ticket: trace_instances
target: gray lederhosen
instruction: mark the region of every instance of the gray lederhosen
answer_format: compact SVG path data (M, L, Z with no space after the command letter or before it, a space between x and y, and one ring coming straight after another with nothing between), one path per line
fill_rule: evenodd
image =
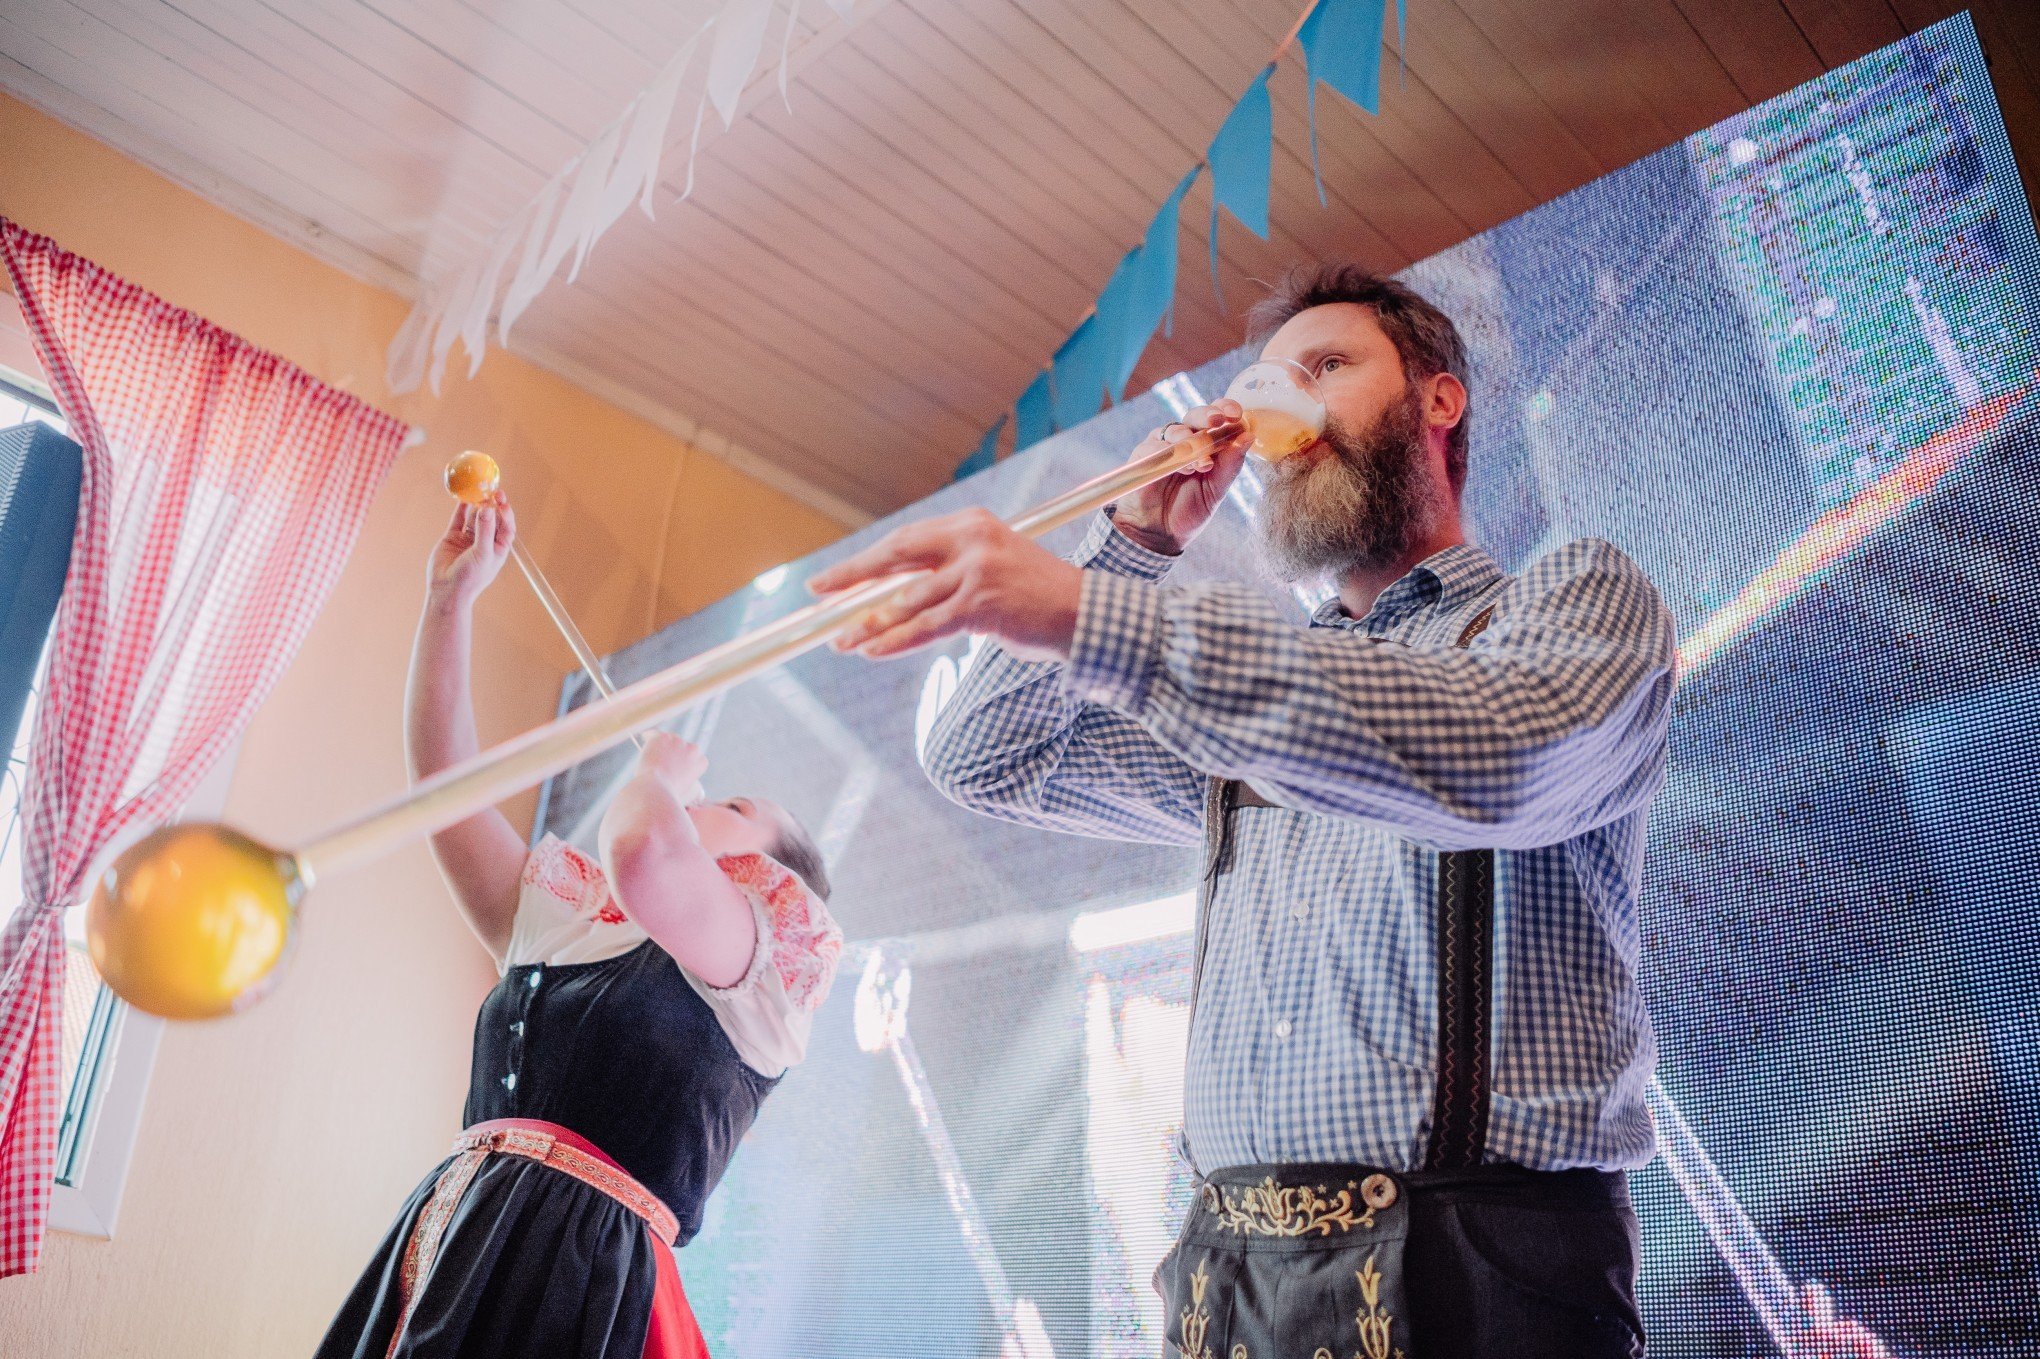
M1622 1174L1587 1170L1543 1172L1483 1160L1488 1114L1494 851L1440 853L1438 871L1438 1076L1424 1164L1413 1173L1360 1165L1291 1163L1215 1169L1202 1179L1179 1240L1156 1273L1169 1355L1198 1359L1540 1359L1600 1359L1643 1354L1642 1331L1633 1296L1638 1234ZM1191 1005L1195 1010L1217 881L1231 869L1234 814L1241 807L1274 806L1241 782L1214 779L1206 802L1204 867L1193 950ZM1455 644L1465 648L1491 620L1492 606L1470 622Z

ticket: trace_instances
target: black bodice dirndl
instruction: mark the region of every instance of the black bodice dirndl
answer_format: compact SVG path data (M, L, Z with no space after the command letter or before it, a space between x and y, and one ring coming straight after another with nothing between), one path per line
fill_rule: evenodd
M606 1153L675 1212L682 1244L699 1230L703 1206L774 1083L742 1062L714 1014L665 951L649 941L620 957L586 964L514 966L488 995L478 1017L465 1125L500 1118L535 1118L568 1127ZM483 1163L455 1212L396 1356L412 1359L640 1359L654 1289L657 1247L640 1218L604 1193L554 1168L516 1155L492 1155ZM383 1359L403 1307L398 1278L405 1245L444 1163L419 1184L328 1331L316 1359Z

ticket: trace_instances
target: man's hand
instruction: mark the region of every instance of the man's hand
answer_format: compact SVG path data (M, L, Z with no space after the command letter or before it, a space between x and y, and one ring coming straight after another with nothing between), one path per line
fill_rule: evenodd
M917 570L925 573L906 583L895 600L872 610L834 643L836 649L876 658L900 655L961 631L988 633L1021 659L1065 660L1070 651L1082 589L1082 571L1011 530L987 510L974 509L898 529L877 544L811 578L810 589L824 595L888 575Z
M1240 430L1239 435L1222 443L1213 457L1153 483L1119 501L1113 512L1114 525L1136 544L1155 552L1177 556L1206 524L1244 464L1250 442L1243 425L1244 412L1238 403L1228 399L1187 411L1185 420L1160 427L1133 451L1130 460L1146 456L1193 431L1231 426Z

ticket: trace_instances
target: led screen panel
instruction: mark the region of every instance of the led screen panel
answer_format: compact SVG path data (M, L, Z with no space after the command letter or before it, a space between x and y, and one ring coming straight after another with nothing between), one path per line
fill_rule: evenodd
M1610 538L1653 574L1679 622L1682 662L1670 781L1655 806L1644 912L1646 988L1663 1049L1655 1107L1665 1154L1631 1181L1646 1232L1643 1298L1656 1355L1770 1355L1791 1326L1827 1325L1841 1353L1919 1356L2035 1353L2036 1210L2040 832L2029 791L2040 770L2040 532L2034 528L2038 246L1973 28L1960 16L1740 115L1410 269L1405 277L1454 313L1475 356L1472 533L1511 571L1575 536ZM709 747L712 792L777 796L815 829L832 858L838 911L854 943L806 1063L773 1095L681 1265L715 1351L731 1359L998 1355L1017 1325L1064 1357L1157 1355L1160 1315L1148 1278L1181 1217L1189 1182L1166 1150L1180 1115L1192 854L1018 830L949 806L918 772L914 747L967 655L964 645L879 668L831 654L809 656L676 723ZM618 680L639 677L799 605L804 577L900 521L977 503L1008 514L1114 464L1175 406L1215 394L1250 356L1239 351L1138 397L647 639L613 659ZM1249 580L1304 613L1256 564L1252 480L1243 481L1176 578ZM545 826L586 843L620 764L614 756L571 770L547 790Z

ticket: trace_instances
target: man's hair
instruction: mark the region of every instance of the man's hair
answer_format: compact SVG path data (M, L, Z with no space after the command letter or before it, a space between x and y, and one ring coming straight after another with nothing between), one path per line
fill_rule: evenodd
M789 815L786 819L787 825L770 854L773 859L800 878L816 897L825 902L829 899L832 889L821 853L805 829Z
M1444 312L1405 285L1352 264L1315 264L1295 266L1247 315L1248 342L1260 346L1293 317L1308 309L1334 303L1353 303L1369 309L1398 352L1407 378L1414 383L1447 372L1470 390L1469 368L1464 344L1454 323ZM1471 411L1470 406L1447 436L1446 457L1448 477L1455 496L1461 492L1467 475Z

